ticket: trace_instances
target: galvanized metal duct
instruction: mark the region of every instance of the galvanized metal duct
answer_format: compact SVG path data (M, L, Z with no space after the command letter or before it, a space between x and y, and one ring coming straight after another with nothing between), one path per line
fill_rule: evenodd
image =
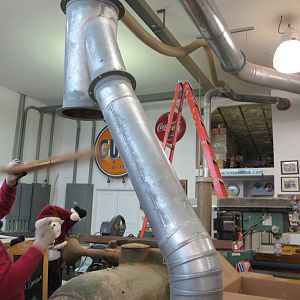
M266 104L276 104L277 109L280 110L286 110L291 107L290 106L290 100L286 98L269 96L248 95L235 93L232 89L228 88L224 88L220 89L220 91L223 96L229 98L234 101L241 102L263 103Z
M69 28L65 43L67 51L65 51L64 86L63 106L57 110L57 113L64 118L87 120L103 119L102 113L99 109L97 102L92 99L91 98L88 93L88 88L90 84L90 76L85 58L84 39L84 32L83 30L84 26L95 13L93 5L92 4L82 8L73 14L69 11L68 19L68 23L78 24ZM64 0L61 3L62 9L65 10L65 6L68 1Z
M122 6L119 1L95 0L70 0L67 4L68 31L77 30L73 27L82 26L85 33L86 56L92 83L90 90L95 96L127 169L133 186L149 220L160 248L166 260L169 273L171 295L171 299L204 299L209 300L222 299L222 280L220 266L215 249L209 236L203 227L192 208L177 178L150 125L132 86L134 81L132 76L126 72L115 37L117 29L118 15L122 10ZM86 24L72 22L72 15L80 14L83 10L92 12ZM82 61L86 57L80 57Z
M244 55L235 44L226 25L213 0L181 0L181 2L204 38L205 38L219 59L224 70L233 74L243 80L252 83L272 88L299 94L300 92L300 76L293 74L282 74L273 69L257 65L247 62Z

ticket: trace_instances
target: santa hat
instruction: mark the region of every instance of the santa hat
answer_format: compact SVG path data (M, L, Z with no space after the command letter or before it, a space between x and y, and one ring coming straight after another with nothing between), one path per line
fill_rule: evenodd
M42 224L46 223L47 222L58 222L62 223L65 220L70 218L72 221L76 221L80 220L80 218L78 214L75 210L68 210L58 206L52 205L46 205L42 210L38 216L35 225L36 228Z

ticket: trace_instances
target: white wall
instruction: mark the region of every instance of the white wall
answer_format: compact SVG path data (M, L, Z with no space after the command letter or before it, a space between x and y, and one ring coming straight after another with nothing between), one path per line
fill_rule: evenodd
M278 111L275 106L272 106L272 113L274 153L274 161L275 183L274 181L275 189L275 194L299 194L299 192L295 192L289 193L281 191L281 177L289 175L281 175L281 161L296 160L300 161L300 95L298 95L280 91L272 91L272 96L277 96L284 97L288 98L291 102L291 109L284 111ZM290 177L299 177L299 173L298 175L290 175Z
M19 99L19 93L10 90L6 88L0 86L0 101L1 105L0 116L0 137L1 141L0 154L0 165L6 165L12 158L13 147L14 141L15 131L18 111ZM34 159L35 153L36 138L37 134L38 122L38 118L37 113L35 114L30 112L28 116L27 129L25 140L24 160L29 160ZM31 105L39 107L45 105L38 101L27 97L26 100L26 107ZM25 179L32 182L32 175L30 175ZM4 174L0 174L0 180L3 180L5 176Z
M1 142L0 153L0 166L4 166L12 160L12 156L13 150L15 133L20 95L16 92L0 86L0 102L1 106L0 115L0 138ZM24 152L23 161L31 160L35 158L39 117L38 113L35 111L30 111L28 115L24 145ZM49 121L45 116L44 129L45 136L43 136L43 143L41 147L41 157L44 157L45 150L43 144L48 144L46 132L49 131ZM40 107L45 105L38 101L27 97L26 96L25 107L32 106ZM33 173L29 173L26 177L22 178L22 182L33 183ZM5 179L5 174L0 174L0 183Z

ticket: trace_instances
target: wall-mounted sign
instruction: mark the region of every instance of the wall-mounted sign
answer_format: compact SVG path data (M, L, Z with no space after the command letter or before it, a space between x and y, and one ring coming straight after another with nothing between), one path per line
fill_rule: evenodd
M167 112L160 116L156 123L155 128L155 132L157 136L160 141L163 141L168 122L169 112ZM181 119L180 121L178 130L177 141L179 141L183 136L185 132L186 128L186 123L183 117L181 115ZM172 138L175 132L175 128L177 117L177 113L174 113L174 116L171 124L171 128L170 133L168 139L168 143L172 143Z
M220 171L222 176L252 176L263 175L263 169L221 169Z
M122 177L126 175L127 171L120 156L118 149L117 149L108 127L104 127L99 134L96 139L95 144L95 160L97 165L101 172L108 176L113 177Z

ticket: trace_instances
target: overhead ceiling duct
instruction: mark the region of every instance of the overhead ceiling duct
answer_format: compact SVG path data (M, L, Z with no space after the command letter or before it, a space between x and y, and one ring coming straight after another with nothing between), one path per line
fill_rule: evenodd
M278 72L274 69L256 65L246 61L245 55L241 52L235 44L227 27L213 0L181 0L181 2L204 38L205 38L219 59L224 70L233 74L243 80L255 84L299 94L300 92L300 76L293 74L283 74Z
M92 81L90 91L97 101L116 144L119 150L134 188L152 228L157 241L165 259L169 274L171 299L191 299L222 300L223 290L221 271L216 251L208 234L199 220L185 194L173 169L155 135L144 111L133 89L133 77L126 72L116 40L118 17L122 16L123 5L118 0L71 0L65 1L68 24L67 30L85 31L84 41L80 38L77 43L85 42L85 51L81 51L79 47L66 48L67 52L78 48L78 60L87 63ZM86 23L78 22L72 22L72 16L83 11L91 12ZM67 64L66 68L72 68L72 64Z

